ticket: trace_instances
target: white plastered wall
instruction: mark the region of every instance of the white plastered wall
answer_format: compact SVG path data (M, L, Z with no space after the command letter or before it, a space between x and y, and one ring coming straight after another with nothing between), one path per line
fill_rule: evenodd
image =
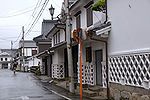
M109 48L109 55L127 54L129 53L150 51L150 38L149 40L150 34L150 15L149 11L150 7L150 1L148 0L108 0L108 16L111 21L112 27L108 42Z
M52 64L60 64L64 63L64 49L62 48L60 49L58 49L54 51L54 55L51 57L53 57Z

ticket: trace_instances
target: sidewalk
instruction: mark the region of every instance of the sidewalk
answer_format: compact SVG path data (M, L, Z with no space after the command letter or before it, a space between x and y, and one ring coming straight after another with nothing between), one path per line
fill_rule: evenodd
M62 81L64 80L60 81L56 80L52 81L53 80L49 77L45 76L34 76L33 74L33 77L40 81L41 85L46 89L58 95L67 99L68 100L80 100L79 92L80 91L76 90L75 94L70 93L66 88L65 90L66 86L68 88L67 84L65 83L68 81ZM143 94L139 94L138 92L136 93L137 90L134 87L130 88L132 87L129 88L129 87L116 84L116 87L115 85L111 84L112 85L113 85L112 87L115 87L110 89L111 93L116 100L119 100L120 97L123 97L135 100L150 100L149 90ZM96 93L89 93L92 91L85 91L83 88L83 95L88 97L89 98L83 97L83 100L108 100L105 98L106 92L106 91L99 92L99 94L98 96L94 94ZM143 91L143 89L138 89L138 91ZM133 89L134 91L135 92L131 92ZM95 92L95 90L93 87L92 90L94 89ZM91 90L90 87L89 89ZM130 91L128 90L132 90Z
M69 91L57 85L56 84L55 82L50 79L52 78L45 76L37 76L33 75L34 78L40 81L41 85L46 89L62 97L63 97L68 100L79 100L80 98L81 97L77 94L70 93ZM86 97L83 97L83 100L93 100Z

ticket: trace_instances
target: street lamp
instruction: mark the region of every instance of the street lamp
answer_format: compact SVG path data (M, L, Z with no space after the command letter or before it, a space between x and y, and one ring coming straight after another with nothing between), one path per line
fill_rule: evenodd
M55 8L54 9L51 3L51 7L49 9L51 16L51 17L53 21L53 17Z

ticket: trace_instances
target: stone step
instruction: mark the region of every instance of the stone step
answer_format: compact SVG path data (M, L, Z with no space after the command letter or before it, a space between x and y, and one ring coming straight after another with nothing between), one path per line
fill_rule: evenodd
M92 100L107 100L107 98L102 96L94 96L96 97L91 97Z
M94 86L92 87L87 88L91 91L97 92L104 91L106 89L100 86Z
M83 90L83 95L89 97L94 97L99 95L98 92L94 92L89 90Z

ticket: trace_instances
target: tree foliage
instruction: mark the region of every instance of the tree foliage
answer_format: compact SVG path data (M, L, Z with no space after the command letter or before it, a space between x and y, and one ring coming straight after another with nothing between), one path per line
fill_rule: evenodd
M105 9L105 1L107 0L99 0L93 4L92 9L92 10L97 11L104 11Z

